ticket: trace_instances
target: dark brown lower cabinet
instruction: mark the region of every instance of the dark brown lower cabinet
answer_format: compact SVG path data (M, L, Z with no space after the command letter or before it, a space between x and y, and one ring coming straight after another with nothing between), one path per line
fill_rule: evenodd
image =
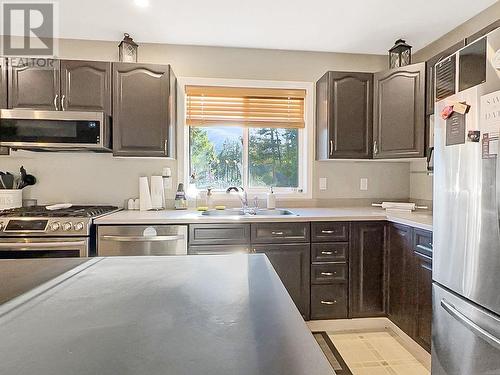
M311 319L324 319L343 318L347 318L348 310L347 311L348 302L347 283L338 283L340 284L322 285L311 285Z
M386 263L385 240L385 232L386 224L383 222L351 222L350 237L349 270L349 295L350 317L356 318L386 316L385 303L386 290L385 269Z
M389 291L388 300L388 317L406 333L430 353L431 346L432 304L432 233L430 232L393 223L389 227L388 246L389 271L388 276Z
M388 242L388 263L389 268L388 273L388 306L387 314L389 318L393 322L406 333L412 336L415 329L414 311L415 305L415 288L413 267L412 228L407 226L396 224L389 225Z
M262 244L252 246L254 253L264 253L268 258L303 317L308 321L310 313L310 244Z
M432 314L432 258L415 251L414 255L416 263L416 299L417 303L416 314L416 325L415 340L430 353L431 348L431 338L432 334L431 330Z

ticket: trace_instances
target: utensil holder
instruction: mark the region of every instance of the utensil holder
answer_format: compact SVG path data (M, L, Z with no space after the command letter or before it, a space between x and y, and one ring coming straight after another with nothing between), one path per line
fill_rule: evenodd
M22 207L22 189L0 189L0 210L3 210L15 208Z

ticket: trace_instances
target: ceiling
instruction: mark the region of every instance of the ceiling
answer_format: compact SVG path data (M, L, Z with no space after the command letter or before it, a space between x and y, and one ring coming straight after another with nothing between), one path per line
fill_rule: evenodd
M255 0L251 1L229 0L60 0L59 5L60 23L59 36L64 38L107 40L121 40L123 32L127 32L139 42L277 49L385 54L397 38L403 38L417 50L428 44L496 2L495 0L335 0Z

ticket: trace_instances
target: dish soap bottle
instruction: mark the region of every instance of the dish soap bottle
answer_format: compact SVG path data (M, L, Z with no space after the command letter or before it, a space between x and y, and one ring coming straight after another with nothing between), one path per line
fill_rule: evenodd
M273 187L271 187L270 190L267 195L267 209L275 209L276 207L276 197L273 190Z
M183 210L187 209L187 201L186 196L184 190L184 185L183 183L179 183L175 198L175 209L178 210Z
M212 188L207 188L207 192L206 199L207 206L209 210L212 209L213 209L213 197Z

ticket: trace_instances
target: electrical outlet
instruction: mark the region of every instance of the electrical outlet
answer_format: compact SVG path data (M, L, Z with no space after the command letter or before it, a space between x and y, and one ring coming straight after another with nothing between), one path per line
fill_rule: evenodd
M360 181L360 190L364 191L368 190L368 179L366 178L361 178Z
M323 177L322 177L320 178L319 179L319 189L322 190L327 190L327 178Z

